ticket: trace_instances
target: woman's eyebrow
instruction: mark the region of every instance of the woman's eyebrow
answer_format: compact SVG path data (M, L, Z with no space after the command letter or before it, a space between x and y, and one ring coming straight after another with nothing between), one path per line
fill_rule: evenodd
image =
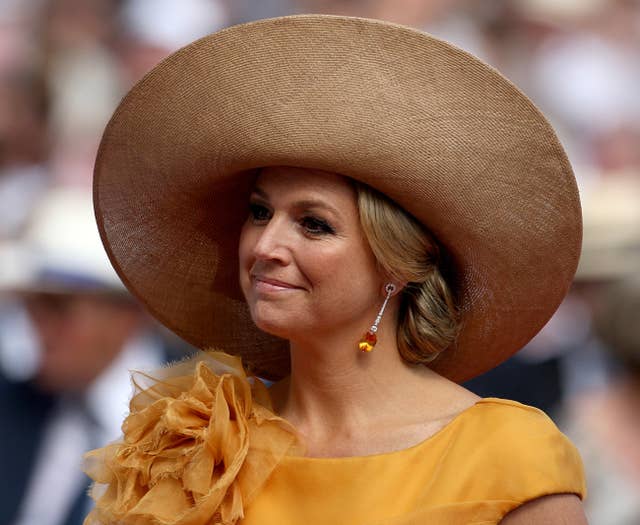
M257 187L254 187L251 193L253 194L257 194L258 196L268 200L268 194L262 188L255 186Z

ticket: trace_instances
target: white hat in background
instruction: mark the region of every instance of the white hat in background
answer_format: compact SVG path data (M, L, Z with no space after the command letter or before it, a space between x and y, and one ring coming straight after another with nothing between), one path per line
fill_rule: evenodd
M91 191L72 188L58 188L47 193L36 207L23 236L17 241L0 246L0 287L5 290L24 292L69 293L125 293L125 288L110 264L99 237L93 212Z
M583 223L584 230L582 252L575 280L604 280L619 279L636 275L640 270L640 181L635 173L627 174L608 174L586 187L582 193Z

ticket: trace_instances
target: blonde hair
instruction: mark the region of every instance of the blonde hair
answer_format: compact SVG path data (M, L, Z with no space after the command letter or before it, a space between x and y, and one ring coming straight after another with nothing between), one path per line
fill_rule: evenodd
M412 216L384 195L365 185L355 182L360 219L365 235L381 269L393 279L406 284L401 296L397 336L397 343L400 354L408 363L425 364L431 361L454 342L459 330L459 317L453 294L440 270L441 259L440 248L429 232Z

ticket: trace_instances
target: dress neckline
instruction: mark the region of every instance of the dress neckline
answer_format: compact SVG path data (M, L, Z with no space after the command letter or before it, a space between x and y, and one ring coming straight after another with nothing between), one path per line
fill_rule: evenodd
M488 398L481 398L471 405L463 410L437 431L428 437L412 446L402 449L392 451L356 456L341 456L315 457L292 455L283 457L283 462L299 463L302 462L309 464L322 465L338 464L342 463L346 464L367 461L383 460L393 458L398 458L404 455L411 455L425 447L434 443L447 434L451 432L467 418L470 413L478 409L478 407L484 404L493 403L516 405L520 406L520 403L500 398L486 397Z

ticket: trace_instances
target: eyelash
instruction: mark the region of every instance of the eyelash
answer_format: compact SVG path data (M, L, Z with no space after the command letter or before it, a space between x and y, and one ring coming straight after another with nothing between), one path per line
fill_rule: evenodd
M306 232L315 235L334 234L335 230L324 220L316 217L310 216L304 216L300 222Z
M334 234L336 232L329 223L323 219L309 215L305 215L299 219L299 224L307 234L315 236L330 234ZM250 219L255 223L259 224L268 222L271 217L271 213L267 206L256 203L251 203L249 206Z

